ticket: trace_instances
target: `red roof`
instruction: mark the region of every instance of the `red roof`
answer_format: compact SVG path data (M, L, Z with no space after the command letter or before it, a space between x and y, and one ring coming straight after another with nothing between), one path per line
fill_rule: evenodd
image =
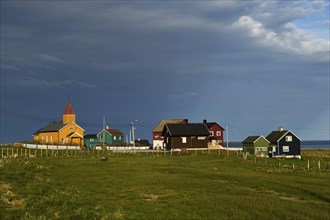
M68 102L65 109L63 114L75 114L71 105L71 104L69 100Z

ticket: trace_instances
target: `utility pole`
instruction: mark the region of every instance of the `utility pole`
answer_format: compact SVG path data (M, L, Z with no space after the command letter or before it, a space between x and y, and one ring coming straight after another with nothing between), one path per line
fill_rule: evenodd
M105 116L103 116L103 142L102 146L103 144L103 148L104 150L105 140L105 129L104 131L105 127Z
M228 124L226 124L226 143L227 141L226 146L228 152Z
M134 121L135 122L139 121L137 119L132 122L131 123L131 130L132 134L133 144L134 150L135 148L135 141L134 130L136 129L134 125Z

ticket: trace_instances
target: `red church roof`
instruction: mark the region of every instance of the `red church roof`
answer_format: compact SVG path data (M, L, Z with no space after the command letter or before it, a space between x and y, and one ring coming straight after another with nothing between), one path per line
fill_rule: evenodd
M69 100L68 102L65 109L63 114L75 114L71 105L71 104Z

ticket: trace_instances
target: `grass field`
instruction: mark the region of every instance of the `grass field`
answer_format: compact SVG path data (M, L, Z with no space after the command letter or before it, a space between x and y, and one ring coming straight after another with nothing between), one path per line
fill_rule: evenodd
M198 155L179 155L109 154L109 161L101 161L99 155L91 155L87 157L30 158L0 159L0 219L330 219L330 171L329 167L330 159L330 151L304 150L302 160L292 160L259 158L249 157L245 159L240 155ZM310 165L309 171L307 165L308 160Z

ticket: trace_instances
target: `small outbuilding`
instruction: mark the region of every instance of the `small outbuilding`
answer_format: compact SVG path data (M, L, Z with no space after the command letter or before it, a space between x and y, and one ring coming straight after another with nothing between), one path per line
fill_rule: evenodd
M97 134L88 134L84 136L84 146L87 148L95 148L95 145L99 144L99 140L97 136Z
M247 152L253 155L266 156L268 153L268 148L270 143L266 138L261 135L257 136L250 136L245 139L242 143L244 152Z

